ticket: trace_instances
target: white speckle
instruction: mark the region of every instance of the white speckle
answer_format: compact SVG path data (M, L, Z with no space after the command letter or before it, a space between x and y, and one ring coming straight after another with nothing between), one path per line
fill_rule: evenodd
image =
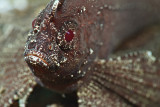
M62 94L62 97L65 98L67 96L64 94Z
M135 57L136 56L139 54L136 52L133 53Z
M56 63L57 66L60 66L60 63Z
M12 104L12 102L13 104L12 99L10 99L8 100L9 104Z
M29 88L28 91L31 92L34 90L31 88Z
M86 11L86 10L85 6L82 6L82 10L85 11Z
M103 59L99 61L101 63L99 64L104 64L106 61Z
M39 58L35 56L31 56L31 58L33 61L37 61Z
M76 32L74 30L73 34L76 35Z
M58 6L59 2L59 0L55 0L52 6L52 8L53 14L55 12Z
M4 107L9 107L9 105L10 104L6 103L5 102Z
M25 107L25 104L24 103L20 103L19 106L21 107Z
M78 103L82 103L82 100L80 99L79 98Z
M88 62L87 59L84 63L85 64L89 63Z
M148 51L146 52L148 56L152 56L152 52L150 51Z
M117 58L118 61L121 61L121 57L119 55Z
M108 6L108 9L112 9L112 6Z
M103 29L104 25L102 24L100 24L101 31Z
M71 75L71 77L74 77L74 75Z
M109 58L109 61L113 61L113 59L111 58Z
M67 58L65 56L62 61L59 63L63 63L67 61Z
M1 94L5 91L4 87L1 86L0 89L0 94Z
M102 46L103 44L103 42L98 42L98 45Z
M109 6L106 4L103 6L106 8Z
M128 58L128 54L125 54L125 57Z
M15 95L13 96L14 100L17 100L19 98L17 97L19 96Z
M104 7L100 7L101 11L103 8Z
M22 88L21 87L20 92L24 92L24 88Z
M79 70L78 72L80 75L81 71L81 70Z
M29 42L31 43L36 42L36 39L33 39Z
M99 10L97 13L98 15L102 13L100 12Z
M33 81L31 79L27 82L32 83L33 83Z
M32 55L28 56L26 56L25 59L30 59L30 63L32 64L36 64L35 65L40 62L43 63L44 67L45 66L49 65L40 58ZM38 56L39 56L39 55L38 54Z
M133 55L132 51L130 54L129 52L129 56L133 56Z
M92 105L92 102L89 101L87 104L90 105Z
M94 51L92 51L94 50L90 48L90 54L93 54Z
M152 52L151 51L147 51L146 53L148 57L149 55L149 58L153 61L157 60L156 59L153 55L152 57Z

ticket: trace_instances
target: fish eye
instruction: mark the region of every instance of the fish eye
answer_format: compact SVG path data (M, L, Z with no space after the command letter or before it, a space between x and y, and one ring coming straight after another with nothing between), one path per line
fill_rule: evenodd
M75 43L77 39L77 36L76 29L77 31L76 27L77 29L77 24L75 22L71 21L67 22L65 22L61 28L57 35L57 43L61 50L66 51L72 50L74 47Z
M66 30L65 36L65 40L68 42L72 41L74 36L74 31L70 29L67 31Z

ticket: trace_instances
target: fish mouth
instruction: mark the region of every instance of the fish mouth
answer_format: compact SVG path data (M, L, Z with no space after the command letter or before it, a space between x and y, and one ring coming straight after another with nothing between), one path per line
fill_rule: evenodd
M27 63L32 65L36 65L45 66L45 67L49 66L49 65L46 59L47 59L47 55L41 52L31 51L26 52L24 54L24 58Z

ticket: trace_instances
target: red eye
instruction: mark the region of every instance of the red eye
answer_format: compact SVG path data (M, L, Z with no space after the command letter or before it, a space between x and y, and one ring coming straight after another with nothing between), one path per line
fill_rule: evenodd
M72 40L74 36L74 32L72 30L68 30L65 35L65 40L68 42L72 41Z
M35 26L36 20L35 18L32 22L32 27L34 30Z

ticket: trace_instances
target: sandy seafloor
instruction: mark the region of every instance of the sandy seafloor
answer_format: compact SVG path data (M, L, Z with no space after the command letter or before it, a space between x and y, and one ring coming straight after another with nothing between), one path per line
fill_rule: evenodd
M22 0L19 4L19 0L5 0L6 1L4 4L4 0L1 0L0 1L0 44L2 43L4 48L4 45L6 44L7 45L6 48L8 48L12 47L12 42L6 43L5 42L7 41L5 40L9 39L8 36L9 38L12 34L12 38L14 35L26 35L24 38L25 40L27 37L27 36L28 33L32 26L32 22L41 10L46 6L49 1L50 0L24 0L25 1L23 4ZM17 8L16 9L17 5L22 5L21 8ZM12 2L14 1L14 3ZM23 7L25 8L22 8Z

